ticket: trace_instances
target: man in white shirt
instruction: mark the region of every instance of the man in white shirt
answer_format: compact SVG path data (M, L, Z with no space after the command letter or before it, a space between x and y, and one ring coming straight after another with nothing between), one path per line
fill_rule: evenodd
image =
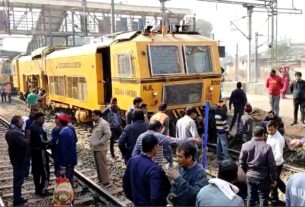
M281 135L277 129L277 123L272 120L268 122L267 127L268 137L266 142L271 146L274 157L276 162L277 170L277 183L275 187L273 189L271 193L272 201L273 204L277 205L279 201L278 192L278 187L284 194L286 190L286 186L285 184L280 178L280 176L282 169L284 161L283 154L283 150L285 146L285 140L283 136Z
M176 137L178 137L184 139L192 137L193 138L199 138L199 137L196 124L194 120L196 117L197 116L196 109L192 107L188 107L185 112L185 116L181 118L177 121L176 128Z

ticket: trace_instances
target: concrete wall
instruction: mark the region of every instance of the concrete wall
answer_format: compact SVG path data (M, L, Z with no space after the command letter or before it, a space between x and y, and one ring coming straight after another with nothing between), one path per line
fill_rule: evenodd
M268 92L264 82L259 82L261 83L243 83L243 87L244 91L248 94L255 95L268 95ZM230 94L236 87L236 82L224 82L223 85L222 93L226 94Z

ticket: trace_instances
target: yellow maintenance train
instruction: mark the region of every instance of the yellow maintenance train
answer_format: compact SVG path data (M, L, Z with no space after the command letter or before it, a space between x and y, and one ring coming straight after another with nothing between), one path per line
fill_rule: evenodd
M39 87L47 89L48 95L48 103L54 107L70 108L77 111L77 118L81 121L87 121L91 111L96 109L101 110L105 108L112 97L116 97L121 110L128 110L134 98L139 95L148 106L148 113L157 111L159 103L163 102L168 104L168 108L175 118L179 118L179 112L183 110L188 106L194 106L201 115L200 109L208 100L213 104L218 102L220 96L221 70L217 42L195 33L180 32L163 34L155 34L136 32L129 32L118 36L110 42L94 44L58 50L47 48L42 48L33 52L31 56L24 56L13 60L14 76L13 75L14 86L24 93L32 87Z

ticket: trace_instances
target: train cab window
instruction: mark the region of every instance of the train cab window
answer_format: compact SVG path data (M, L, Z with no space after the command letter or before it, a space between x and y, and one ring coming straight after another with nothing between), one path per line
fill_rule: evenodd
M184 48L184 52L186 65L186 69L188 74L202 73L211 72L213 71L211 59L210 48L207 46L185 46Z
M133 74L133 72L131 58L130 54L126 53L124 54L119 54L117 55L118 67L118 75L120 76L127 77L131 77Z
M180 55L178 46L170 45L161 45L155 46L150 45L149 48L150 66L152 75L158 75L177 74L181 74L182 72L182 68L180 62Z

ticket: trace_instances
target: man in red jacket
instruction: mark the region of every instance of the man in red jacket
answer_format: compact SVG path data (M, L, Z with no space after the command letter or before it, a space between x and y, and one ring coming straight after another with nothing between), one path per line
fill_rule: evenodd
M282 78L277 75L275 70L272 70L269 77L267 78L266 83L266 87L268 88L269 92L269 100L271 107L271 111L274 111L277 116L279 116L279 109L280 95L282 87L283 87Z

